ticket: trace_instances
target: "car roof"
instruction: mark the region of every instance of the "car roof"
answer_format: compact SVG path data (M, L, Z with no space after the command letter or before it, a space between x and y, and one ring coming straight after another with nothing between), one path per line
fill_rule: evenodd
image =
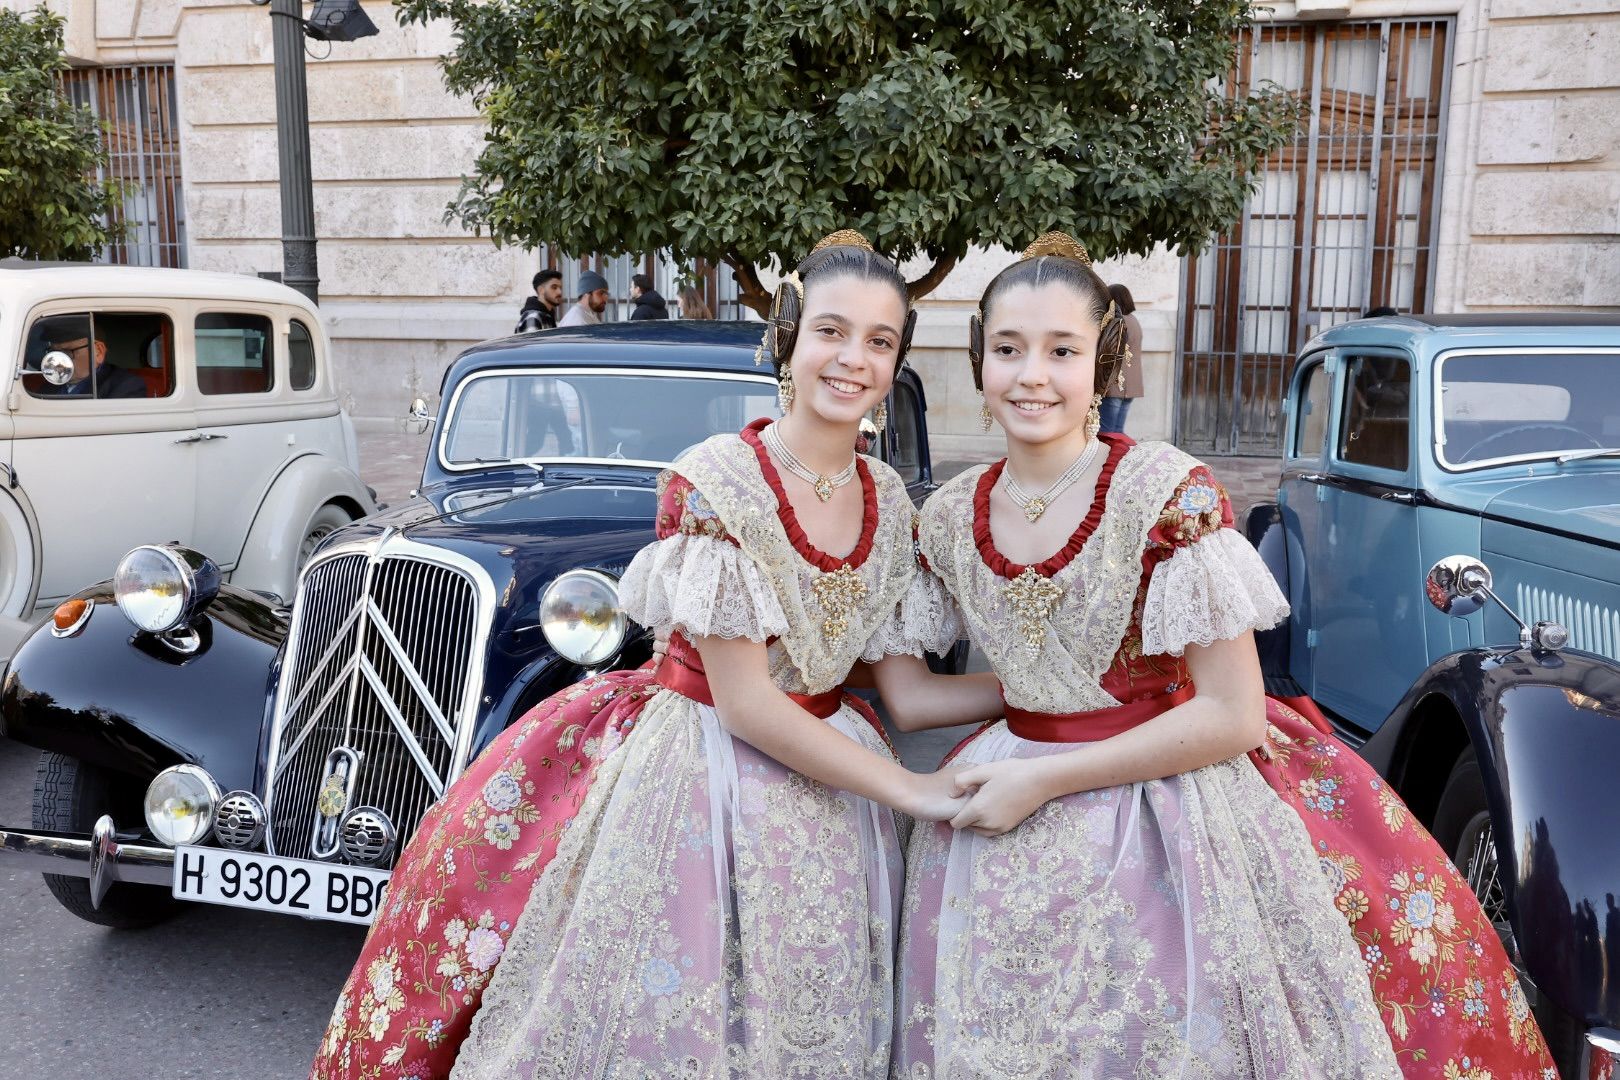
M86 263L36 262L6 257L0 260L0 294L24 304L62 297L87 297L105 294L142 298L174 297L207 300L231 300L294 305L314 315L316 307L302 294L278 282L242 274L153 267L119 266Z
M1620 314L1569 312L1490 312L1446 314L1407 314L1355 320L1323 331L1307 344L1304 351L1351 346L1382 346L1408 349L1421 358L1460 348L1501 347L1548 348L1573 347L1620 347Z
M528 332L481 343L464 351L445 373L445 386L471 372L494 367L575 365L645 367L769 374L769 369L755 366L754 357L764 329L760 322L700 320L643 320Z

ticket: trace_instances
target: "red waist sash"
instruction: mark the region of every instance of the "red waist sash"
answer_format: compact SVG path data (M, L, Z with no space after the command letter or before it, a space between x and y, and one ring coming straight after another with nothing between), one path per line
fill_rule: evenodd
M664 687L700 703L713 707L714 698L697 650L680 633L672 633L665 658L655 673L655 681ZM790 693L786 695L807 711L823 720L838 712L843 698L842 686L819 694L810 695ZM871 717L869 721L876 725Z
M1018 737L1038 742L1072 743L1101 741L1139 725L1195 697L1194 689L1189 683L1172 692L1109 708L1072 714L1051 714L1027 711L1006 705L1005 717L1009 730Z

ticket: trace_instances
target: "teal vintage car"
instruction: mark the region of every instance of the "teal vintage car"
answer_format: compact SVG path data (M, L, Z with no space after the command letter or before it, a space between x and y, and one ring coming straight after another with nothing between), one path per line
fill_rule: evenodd
M1276 502L1251 510L1247 530L1290 598L1292 618L1259 642L1271 690L1309 696L1398 790L1463 871L1508 941L1565 1075L1586 1077L1589 1062L1620 1045L1620 877L1620 787L1614 780L1620 753L1620 316L1494 314L1375 318L1338 326L1313 339L1300 354L1288 395L1283 473Z

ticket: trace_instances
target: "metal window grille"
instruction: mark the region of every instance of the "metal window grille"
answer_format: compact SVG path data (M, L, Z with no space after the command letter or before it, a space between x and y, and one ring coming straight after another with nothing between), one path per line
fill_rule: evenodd
M556 268L562 272L565 302L571 304L578 299L578 278L586 270L593 270L603 275L609 283L610 302L603 314L605 321L627 320L634 306L629 297L630 278L634 273L643 272L653 277L655 287L669 303L671 318L679 318L679 282L682 268L663 254L641 257L626 255L610 258L598 256L572 257L563 254L548 244L540 250L540 268ZM688 278L696 277L697 285L710 309L718 320L740 321L752 318L754 314L738 300L738 286L730 266L698 260Z
M136 66L73 69L64 76L64 87L73 103L89 108L103 124L103 140L109 156L106 166L98 171L97 181L118 180L125 184L125 197L111 224L124 226L122 234L104 250L98 260L104 263L182 268L186 261L185 213L182 188L177 99L173 65L140 65Z
M1413 19L1329 24L1257 25L1244 37L1230 85L1236 93L1268 81L1287 89L1308 105L1307 119L1296 139L1264 162L1242 219L1198 257L1184 260L1178 341L1177 442L1194 453L1277 453L1282 433L1282 404L1298 348L1315 333L1386 304L1403 312L1426 312L1432 288L1444 130L1451 67L1452 19Z

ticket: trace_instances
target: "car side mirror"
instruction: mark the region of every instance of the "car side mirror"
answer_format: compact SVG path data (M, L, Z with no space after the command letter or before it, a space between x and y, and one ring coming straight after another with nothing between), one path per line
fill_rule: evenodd
M408 410L408 418L422 424L421 431L425 431L428 426L433 424L436 418L428 412L425 398L417 397L412 400Z
M1480 561L1464 556L1451 556L1439 560L1426 574L1425 593L1430 603L1443 614L1460 618L1473 614L1483 607L1489 595L1492 584L1492 576L1488 567Z
M73 374L73 360L67 353L55 349L44 354L37 367L24 366L20 371L20 375L40 375L51 385L62 386L71 381Z

